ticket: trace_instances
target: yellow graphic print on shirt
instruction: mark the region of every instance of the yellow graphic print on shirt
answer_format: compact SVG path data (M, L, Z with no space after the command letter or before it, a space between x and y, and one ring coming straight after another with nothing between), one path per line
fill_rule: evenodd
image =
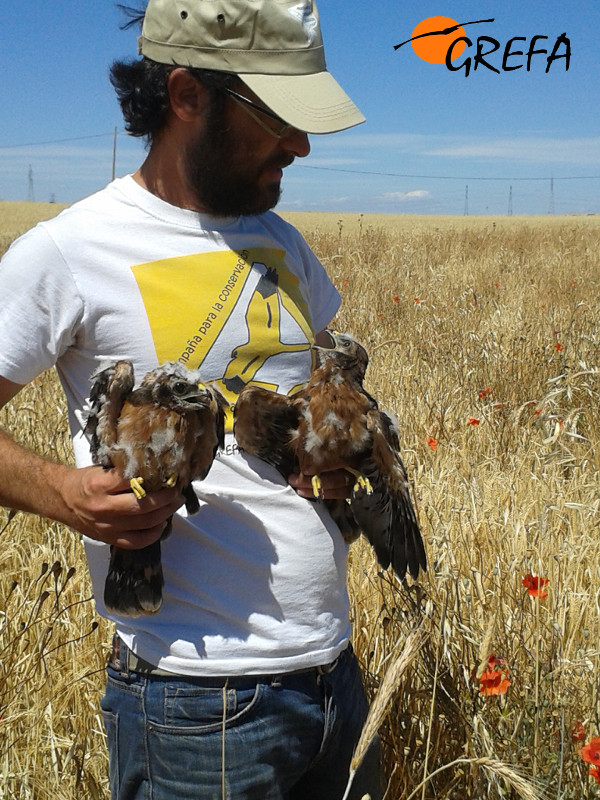
M274 391L289 394L301 387L308 379L312 363L311 346L314 336L306 303L300 292L298 279L285 265L285 251L266 248L249 248L244 250L207 252L136 265L132 268L145 308L159 363L177 360L192 369L200 369L204 381L214 381L232 404L244 384L252 381Z

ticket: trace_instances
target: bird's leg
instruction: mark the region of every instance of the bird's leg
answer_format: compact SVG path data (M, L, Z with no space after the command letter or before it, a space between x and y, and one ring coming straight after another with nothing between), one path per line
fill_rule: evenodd
M371 495L373 493L373 489L369 479L357 471L349 467L345 467L345 469L356 477L356 482L353 488L353 493L360 491L361 489L365 491L367 495Z
M146 493L142 485L144 481L142 477L138 477L130 479L130 484L131 488L137 499L141 499L145 497Z

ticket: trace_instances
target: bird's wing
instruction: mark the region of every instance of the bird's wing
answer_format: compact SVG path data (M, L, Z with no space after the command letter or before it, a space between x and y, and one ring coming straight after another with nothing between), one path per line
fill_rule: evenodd
M107 366L103 366L91 376L92 384L90 394L90 411L87 417L84 433L89 438L92 457L94 463L107 467L112 466L110 455L110 449L116 441L117 436L116 432L117 424L125 400L132 390L134 385L134 374L132 362L123 360Z
M259 458L276 467L286 479L296 468L296 458L291 443L293 435L297 429L301 412L299 404L293 398L253 385L247 385L240 393L234 408L234 434L238 444L242 450Z
M364 487L356 487L351 500L352 512L359 526L374 548L379 562L384 569L391 565L401 580L408 569L413 578L417 578L420 568L426 571L426 554L411 498L407 475L399 453L399 445L397 431L391 417L383 411L373 410L368 413L368 424L372 434L373 445L371 454L361 465L360 472L370 481L371 491Z
M193 480L203 480L207 477L219 448L223 449L225 445L225 419L228 403L218 389L211 384L207 384L205 388L210 397L209 405L205 410L199 412L200 417L204 422L204 417L208 416L207 421L200 426L201 436L194 443L194 450L189 459L189 465L192 471L192 480L182 490L186 501L186 509L189 514L193 514L199 511L200 506L192 484Z
M215 418L215 425L217 436L217 448L225 448L225 427L226 411L229 406L228 402L218 389L214 386L209 384L206 388L211 393L213 400L213 411Z
M337 525L344 540L348 544L350 544L358 539L362 531L355 518L350 504L344 499L325 499L325 504L333 520Z

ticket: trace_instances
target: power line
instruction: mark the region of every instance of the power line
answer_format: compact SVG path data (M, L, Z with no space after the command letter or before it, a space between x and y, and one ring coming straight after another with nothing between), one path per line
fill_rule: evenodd
M415 179L480 181L521 182L549 181L558 180L600 180L600 175L573 176L519 177L489 177L456 175L430 175L361 170L333 167L326 167L306 164L296 162L295 166L299 168L352 174ZM113 137L113 150L117 135L122 135L126 131L119 131L115 128L112 132L36 142L17 144L0 145L0 150L58 144L102 138Z
M330 167L322 167L298 163L297 167L308 169L377 176L407 178L445 180L491 181L517 181L526 182L560 180L600 180L600 175L593 176L570 176L554 177L550 176L542 177L484 177L462 176L434 175L426 175L372 171L358 170Z
M16 144L0 145L0 149L13 149L23 147L31 147L44 145L66 143L70 142L108 137L109 136L113 136L113 132L108 133L99 134L82 136L36 142L32 142L20 144Z

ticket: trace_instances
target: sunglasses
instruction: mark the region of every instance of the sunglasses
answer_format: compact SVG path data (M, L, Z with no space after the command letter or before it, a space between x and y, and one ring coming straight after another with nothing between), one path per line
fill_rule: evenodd
M244 109L244 110L261 128L278 139L282 139L292 131L296 129L273 112L268 109L258 105L248 98L229 89L224 87L222 91Z

